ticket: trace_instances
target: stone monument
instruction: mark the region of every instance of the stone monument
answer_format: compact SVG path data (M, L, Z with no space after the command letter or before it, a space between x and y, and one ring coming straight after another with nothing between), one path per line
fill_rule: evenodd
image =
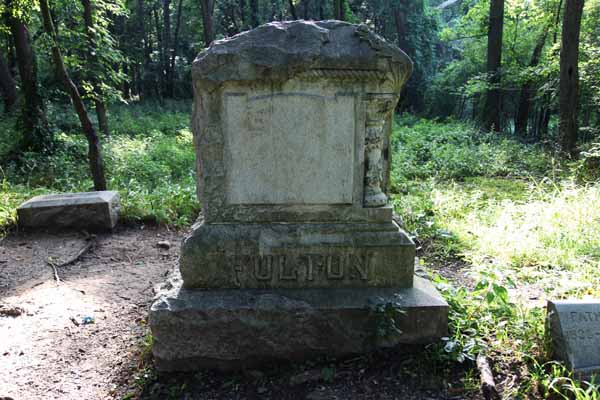
M447 333L447 305L429 282L414 275L415 245L392 219L393 213L386 193L389 185L391 120L401 89L411 72L412 63L405 53L362 26L336 21L296 21L271 23L218 42L199 55L193 64L194 105L193 126L198 165L198 196L203 204L203 219L195 225L182 246L179 269L181 274L162 289L150 311L150 324L154 340L153 351L158 370L167 371L201 368L235 369L255 366L270 361L303 359L320 355L342 356L369 351L381 346L434 341ZM393 323L395 335L381 335L382 304L401 310Z
M565 362L568 368L578 374L585 375L596 374L600 376L600 300L556 300L547 302L547 335L550 343L553 356Z

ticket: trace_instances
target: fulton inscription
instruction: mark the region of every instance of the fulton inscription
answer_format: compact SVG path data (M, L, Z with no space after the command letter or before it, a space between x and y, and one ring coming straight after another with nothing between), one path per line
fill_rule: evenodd
M249 280L271 284L275 281L292 281L296 283L305 283L309 286L311 282L328 280L366 281L369 275L371 254L344 254L332 255L310 254L287 255L283 254L255 256L243 256L238 255L227 257L227 262L231 264L235 273L234 283L240 287Z

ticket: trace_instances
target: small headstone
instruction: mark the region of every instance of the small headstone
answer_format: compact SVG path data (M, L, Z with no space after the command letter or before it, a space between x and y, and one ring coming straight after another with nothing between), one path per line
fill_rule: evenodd
M600 373L600 300L565 300L561 301L549 301L547 307L547 333L551 339L552 351L554 357L563 361L575 372L585 374Z
M94 192L67 193L37 196L21 204L17 210L18 218L18 225L22 228L51 229L83 229L92 231L112 229L117 223L120 206L119 195L117 191L98 191Z

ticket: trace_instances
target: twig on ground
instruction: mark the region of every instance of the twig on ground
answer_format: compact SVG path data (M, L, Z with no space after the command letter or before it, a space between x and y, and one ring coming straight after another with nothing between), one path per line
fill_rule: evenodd
M95 243L95 236L88 233L84 231L85 239L87 242L75 255L64 262L57 264L53 262L50 258L47 260L47 264L53 268L54 278L58 285L61 281L61 280L58 274L58 268L64 267L73 263L80 259L83 255L89 251Z
M56 265L58 268L66 266L71 264L75 262L91 249L95 242L94 238L96 237L92 236L89 236L86 238L87 242L86 245L85 245L72 257L66 261L60 264Z
M494 400L501 399L495 385L493 374L488 361L488 358L481 354L477 356L476 363L480 374L481 386L482 394L486 400Z
M49 260L47 262L49 266L53 269L54 278L56 283L59 284L60 284L61 280L58 274L57 267L54 263Z

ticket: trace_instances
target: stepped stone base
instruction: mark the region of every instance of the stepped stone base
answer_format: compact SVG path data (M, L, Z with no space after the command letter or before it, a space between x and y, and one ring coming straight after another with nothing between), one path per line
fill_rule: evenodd
M179 266L186 288L211 289L330 288L380 287L412 287L414 268L415 246L411 239L389 217L390 221L386 223L266 223L244 224L234 223L220 224L198 223L183 243Z
M205 368L227 370L251 368L277 361L299 361L323 355L338 357L368 352L378 348L435 341L447 334L448 305L429 281L415 275L413 288L269 289L201 290L183 288L181 278L177 276L162 289L151 308L149 321L154 340L153 349L156 366L159 371L185 371ZM375 305L393 303L404 311L395 321L402 333L383 337L377 334L377 326L383 315L374 310Z

